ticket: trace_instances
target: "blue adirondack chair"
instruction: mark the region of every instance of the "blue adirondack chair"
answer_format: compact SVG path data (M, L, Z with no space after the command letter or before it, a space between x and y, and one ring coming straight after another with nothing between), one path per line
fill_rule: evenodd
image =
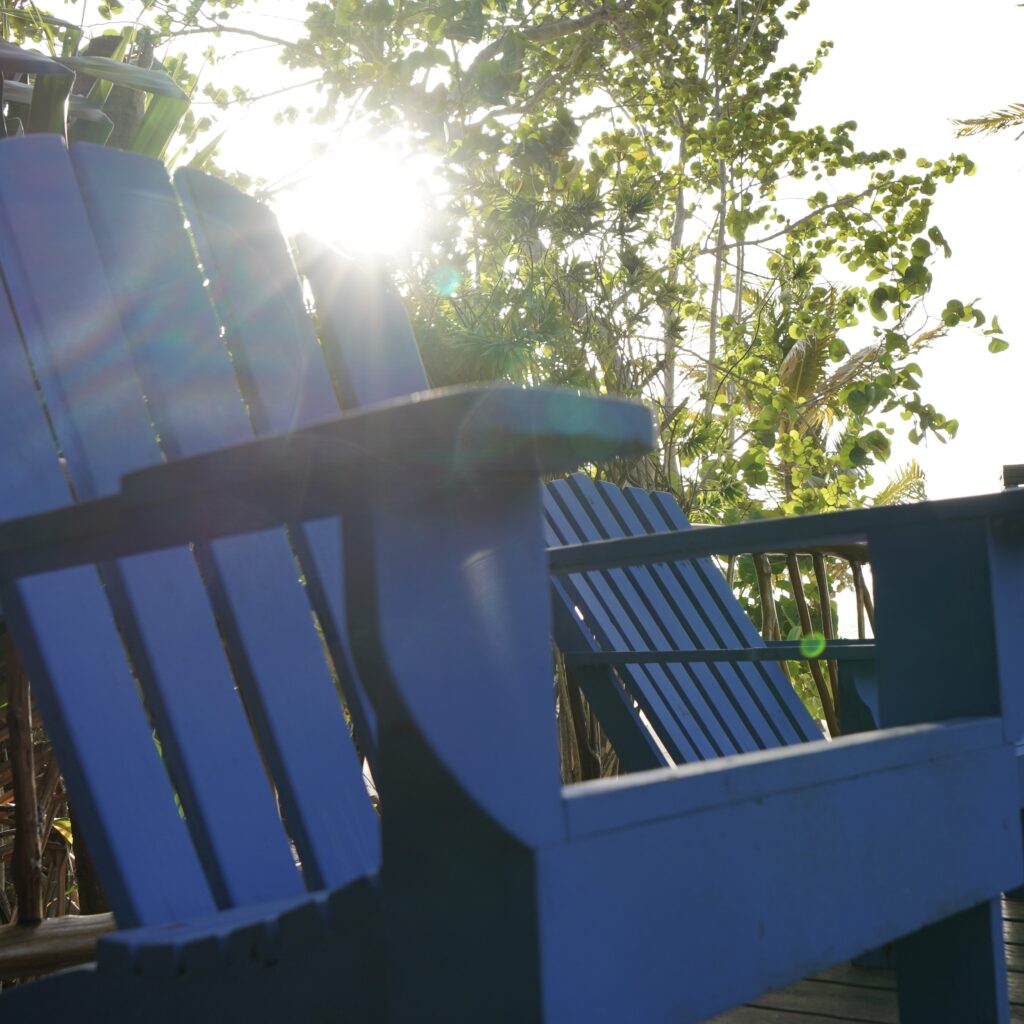
M558 798L547 691L545 570L536 474L635 448L646 431L626 412L588 415L559 399L517 392L477 415L477 395L398 403L386 411L265 443L260 448L138 477L123 499L102 499L68 512L48 434L18 346L4 347L14 489L27 506L3 514L58 509L3 530L4 606L30 669L122 925L144 925L101 943L101 964L17 993L4 1009L30 1015L84 996L98 1017L144 1010L147 1018L238 1009L238 991L266 1013L333 1014L341 997L376 1013L375 886L363 881L321 896L317 873L367 873L315 839L316 802L348 793L358 822L365 809L350 756L308 794L286 777L328 705L315 691L295 699L290 733L257 706L276 697L236 671L312 895L305 895L291 859L274 854L284 833L276 809L259 796L266 784L239 703L224 699L220 653L192 646L191 634L212 636L181 545L190 538L224 577L222 611L270 634L278 622L242 616L245 574L266 563L256 545L281 536L276 525L349 507L347 573L359 666L382 716L378 759L388 801L385 830L389 1011L394 1019L581 1018L589 1007L565 1003L571 986L591 985L598 1018L652 1017L672 1009L691 1019L828 961L987 899L1020 872L1014 794L1007 828L1007 741L1017 719L932 727L750 757L743 764L691 768ZM153 282L153 246L128 247L121 278L115 269L117 216L102 220L103 173L89 194L88 162L121 159L79 149L72 161L48 139L0 146L0 195L24 201L2 212L0 262L10 297L7 337L25 341L67 465L82 464L78 495L110 493L120 472L95 456L97 422L127 445L140 395L121 331L165 339L151 357L132 351L141 376L147 358L180 381L197 355L187 347L210 326L189 269L140 300L131 280ZM998 1019L1005 1006L990 902L913 940L904 968L911 1007L927 1005L927 987L914 972L914 951L934 948L945 977L968 979L958 997L973 1019ZM792 878L767 903L754 901L728 926L708 922L710 896L731 887L741 895L816 837L814 797L831 799L818 822L845 852L799 880L861 883L881 900L873 914L849 894L830 923L805 927ZM976 609L964 635L1007 672L1016 662L1000 627L1017 608L996 602L986 580L968 573L991 560L999 586L1013 537L963 551ZM992 664L974 662L984 682L966 695L954 684L913 704L910 720L1000 712L1000 678ZM238 828L270 837L270 847L240 867L213 811L237 779L258 824L227 814ZM614 928L642 920L645 937L618 965L597 949L594 891L603 893ZM80 283L49 260L57 226L74 253L104 251L112 288L99 273ZM175 208L163 181L133 177L126 157L109 187L147 208ZM221 714L235 762L190 718L178 688ZM114 617L126 640L164 747L160 760L114 633ZM672 851L698 849L706 838L708 862L668 878ZM908 864L941 838L957 872ZM741 954L717 971L705 971L709 936ZM92 571L58 567L118 557L101 590ZM254 639L222 626L234 662ZM697 957L681 982L666 945ZM146 395L163 441L166 411L159 396ZM879 550L890 557L900 523L884 525ZM942 781L951 838L940 827L936 781ZM474 721L438 721L451 700ZM563 941L576 916L587 941L574 947ZM557 423L577 424L578 436L559 442ZM618 884L624 872L643 880L640 890ZM971 834L987 836L983 850L966 849ZM925 669L954 669L941 653ZM196 420L211 412L200 399L190 407ZM480 937L498 932L507 952ZM1020 511L1011 501L990 514ZM498 478L482 463L498 459Z
M876 573L883 729L870 733L560 789L550 702L548 580L539 476L580 457L597 459L650 442L650 420L639 407L576 395L497 388L392 403L327 424L130 474L119 495L6 525L0 530L0 563L21 588L60 567L245 531L341 511L346 540L345 580L355 659L379 714L379 767L385 786L383 911L388 1017L394 1020L696 1020L881 941L897 938L902 1021L1009 1021L998 892L1021 879L1021 845L1014 742L1021 729L1019 616L1024 609L1024 494L1006 494L931 505L730 527L714 535L715 550L741 551L766 544L868 541ZM692 531L565 548L551 559L560 574L702 556L709 541ZM932 557L937 548L953 555L964 596L955 606L935 583L948 566Z
M270 215L250 201L187 171L179 177L235 361L232 367L186 236L176 196L159 164L92 146L75 147L70 156L55 139L31 139L0 149L0 198L7 220L0 238L0 262L10 294L3 398L10 425L0 457L9 487L3 517L39 511L67 503L66 470L79 498L109 492L120 474L158 458L199 452L252 436L251 419L263 430L323 419L338 409L285 245ZM366 976L358 991L380 996L374 978L372 886L326 905L305 895L376 874L380 839L337 697L283 531L196 546L199 571L186 550L104 567L103 580L82 581L65 593L69 610L84 601L102 624L113 610L107 626L78 618L90 641L75 657L109 661L124 680L139 677L182 805L195 827L190 858L180 853L180 822L161 821L169 787L142 770L75 808L98 836L96 864L120 925L133 930L193 916L201 909L260 907L256 911L218 918L219 946L227 959L258 938L265 959L279 921L327 916L327 924L304 921L313 942L327 931L335 948L361 936L353 973ZM108 708L92 689L77 687L82 668L43 664L51 649L75 636L58 607L20 612L16 595L6 608L55 736L69 719L96 728L94 745L64 768L73 791L90 788L74 775L96 773L113 736L144 727L133 702ZM297 526L291 535L339 672L351 681L340 588L322 583L340 575L338 531L332 523ZM145 971L169 972L191 955L195 936L174 927L161 948L147 931ZM100 954L134 963L136 938L129 932L104 943ZM374 733L355 687L349 706L372 755ZM299 877L272 801L275 791L303 867ZM59 1002L82 974L48 989ZM164 874L151 845L180 868ZM138 804L132 825L110 815ZM203 190L215 200L212 210L190 200ZM57 447L48 431L40 392L56 433ZM50 244L59 227L62 243L57 260ZM268 913L265 900L295 900ZM272 770L274 792L266 783L260 759ZM237 391L235 368L244 382L246 405ZM244 709L233 692L236 680L246 700ZM257 727L256 744L248 731L248 717Z
M682 760L768 747L818 737L818 731L777 669L761 660L747 665L742 659L783 652L764 649L715 568L705 559L656 568L634 567L628 574L591 571L556 583L556 632L577 664L595 672L587 696L600 711L602 723L612 734L629 767L650 767L664 757L632 708L634 694L672 758ZM337 261L307 240L300 250L326 329L326 353L343 402L351 407L403 395L427 385L406 320L398 303L355 274L340 273ZM549 543L682 526L680 511L666 496L627 492L577 479L551 485L545 500ZM196 178L189 210L193 223L212 216L230 205L232 214L216 224L230 246L247 220L246 201L209 179ZM634 684L626 691L608 683L608 665L624 666ZM619 619L604 613L611 625L594 628L594 617L612 605L607 592L619 595ZM258 273L245 272L235 298L242 310ZM855 665L873 658L873 649L862 646L840 652ZM586 514L572 508L570 489L598 524L587 531ZM627 644L622 643L630 618L638 621ZM600 508L603 503L615 509L614 523ZM724 659L726 665L711 667L700 659ZM630 587L644 600L624 601ZM583 609L591 621L583 622L576 609ZM633 508L632 519L622 504ZM634 655L646 651L647 661Z

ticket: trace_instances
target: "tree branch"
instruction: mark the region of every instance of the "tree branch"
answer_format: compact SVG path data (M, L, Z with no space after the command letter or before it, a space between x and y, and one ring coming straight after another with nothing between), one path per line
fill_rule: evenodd
M493 59L503 49L509 37L513 32L521 38L531 42L540 43L550 42L584 30L594 25L609 22L619 15L628 12L634 5L632 0L628 0L620 6L610 8L606 6L595 12L576 19L570 18L546 21L520 29L508 29L504 31L478 54L468 69L469 74L474 73L478 67Z
M788 234L803 224L831 209L842 209L853 205L869 195L876 190L877 186L870 186L859 194L845 196L812 211L806 215L793 221L776 231L757 239L743 239L728 243L721 243L715 246L703 248L699 251L699 255L716 255L741 246L750 245L760 245Z

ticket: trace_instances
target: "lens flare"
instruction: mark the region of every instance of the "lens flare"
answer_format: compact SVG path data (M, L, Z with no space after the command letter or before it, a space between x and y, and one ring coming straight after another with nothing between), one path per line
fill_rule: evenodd
M461 276L455 268L449 265L439 267L432 272L431 277L432 284L439 295L446 297L453 295L457 290L461 281Z
M820 657L824 652L826 648L826 638L820 633L815 631L803 636L800 640L800 651L803 656L807 658L813 658Z

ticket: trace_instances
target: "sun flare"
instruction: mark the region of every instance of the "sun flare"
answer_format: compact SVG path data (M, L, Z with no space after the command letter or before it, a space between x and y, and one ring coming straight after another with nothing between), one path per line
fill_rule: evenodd
M428 155L410 152L408 147L395 143L362 140L349 144L311 164L273 198L274 209L286 234L306 232L355 256L397 257L416 248L422 241L439 180L433 160Z

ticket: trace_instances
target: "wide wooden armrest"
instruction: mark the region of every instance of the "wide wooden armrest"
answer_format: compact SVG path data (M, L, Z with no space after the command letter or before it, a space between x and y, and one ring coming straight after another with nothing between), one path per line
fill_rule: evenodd
M563 787L568 836L575 837L632 828L670 818L678 818L737 803L766 800L774 794L837 783L871 774L986 750L1007 749L1000 720L992 718L915 725L737 755L681 767L658 769Z
M343 470L344 501L351 502L352 475L373 483L379 475L425 473L443 478L448 487L452 477L489 479L516 474L557 474L586 463L645 453L654 445L653 421L648 410L636 403L567 390L500 385L484 388L453 388L426 392L373 406L315 426L129 474L123 481L124 496L174 501L183 495L252 488L294 487L307 496L300 515L335 511L338 489L332 479Z
M558 907L563 891L601 895L594 908L578 899L560 939L578 936L575 951L599 981L622 972L632 980L631 993L654 993L684 965L692 978L708 979L705 1000L692 1008L692 1019L705 1019L725 1006L785 984L947 916L978 905L1020 882L1022 864L1012 745L1006 742L999 719L980 718L886 730L827 743L817 742L564 788L563 804L567 833L565 846L555 854L548 889L538 898ZM594 1005L613 1008L605 1019L632 1019L624 1000L616 1005L614 984L608 984ZM972 1019L970 1014L939 1014L922 1015L921 1020ZM636 1019L673 1019L667 1014L649 1013ZM602 922L618 922L610 934Z
M120 494L0 524L0 568L7 576L20 576L319 517L356 510L369 503L422 500L425 488L447 490L459 481L474 480L493 485L502 478L560 473L587 463L640 454L654 446L653 422L649 410L636 403L565 390L499 386L433 391L374 406L322 424L138 471L124 477Z

